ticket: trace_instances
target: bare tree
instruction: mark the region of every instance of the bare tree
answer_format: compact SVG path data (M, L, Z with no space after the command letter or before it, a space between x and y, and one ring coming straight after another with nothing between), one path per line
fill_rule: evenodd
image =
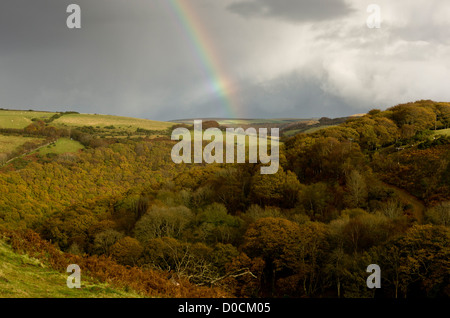
M352 170L348 176L347 175L346 183L348 191L348 197L350 201L350 205L354 207L360 207L364 204L367 199L368 193L366 182L364 177L356 170Z
M403 215L403 209L402 204L397 200L392 198L382 204L381 208L381 212L386 216L391 219L399 217Z
M446 201L448 202L443 202L436 206L431 208L427 211L427 217L433 224L446 226L450 226L450 201Z

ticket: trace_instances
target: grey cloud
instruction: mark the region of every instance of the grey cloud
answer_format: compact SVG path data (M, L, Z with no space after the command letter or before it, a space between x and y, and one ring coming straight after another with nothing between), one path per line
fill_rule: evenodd
M18 0L2 0L0 3L0 54L6 54L9 52L15 52L21 50L26 50L52 47L55 42L64 38L63 33L66 22L66 10L67 6L70 2L65 0L57 1L46 0L42 1Z
M401 27L392 27L391 32L392 36L399 39L412 42L416 41L420 41L427 42L435 44L450 44L450 30L447 26L433 25L433 23L426 24L422 24L411 23L410 25Z
M203 80L205 74L198 71L178 26L169 20L162 1L145 2L138 0L123 1L119 0L1 0L0 8L0 107L25 109L29 108L47 110L75 110L83 112L105 113L156 118L161 110L167 108L167 103L175 103L183 101L172 101L171 94L176 96L190 87L185 84ZM66 26L67 13L66 8L71 2L81 5L82 30L69 30Z
M245 17L254 17L275 18L285 20L292 22L311 22L329 20L345 16L352 12L351 7L343 0L258 0L248 0L236 2L227 7L230 11Z
M154 6L160 6L160 1L145 2L137 0L94 0L1 0L0 5L0 52L12 52L41 49L53 49L59 47L66 47L71 45L102 44L114 36L117 43L117 36L123 35L129 38L134 35L138 35L137 30L141 31L147 27L153 27L165 17L158 17ZM75 3L81 6L81 14L82 26L81 30L69 30L66 26L66 21L69 14L65 11L70 3Z
M262 83L250 82L242 83L241 94L242 101L245 106L246 118L280 118L284 117L301 118L326 117L337 117L346 116L370 110L375 105L368 103L362 107L357 101L349 101L342 96L338 96L324 89L323 84L326 79L326 70L323 70L319 77L312 75L305 70L299 70L290 72ZM211 101L202 105L203 113L195 112L191 113L199 117L211 117L218 116L217 107L217 102Z

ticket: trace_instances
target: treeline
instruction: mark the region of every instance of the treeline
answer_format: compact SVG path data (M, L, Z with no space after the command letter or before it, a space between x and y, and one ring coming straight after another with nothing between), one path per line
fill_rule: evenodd
M33 118L30 120L35 121L42 121L48 124L49 123L53 122L55 120L60 118L65 115L72 114L79 114L79 112L73 111L67 111L65 112L60 112L53 115L49 118L47 119Z
M26 127L22 129L14 128L0 128L0 133L4 134L17 135L32 137L38 136L39 137L45 137L55 139L62 137L68 137L70 134L70 130L49 125L42 120L36 120Z
M325 117L323 117L318 120L318 123L312 123L309 121L301 121L282 125L281 130L281 132L285 131L294 130L305 131L312 128L319 127L326 125L338 125L344 123L348 120L349 117L331 118Z

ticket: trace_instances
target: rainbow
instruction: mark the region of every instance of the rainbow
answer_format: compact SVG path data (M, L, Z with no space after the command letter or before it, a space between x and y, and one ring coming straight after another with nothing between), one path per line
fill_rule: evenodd
M188 37L191 44L198 58L199 62L204 68L211 80L210 85L212 93L216 94L220 97L226 113L230 118L238 118L242 117L241 109L238 100L237 90L231 78L227 75L219 54L215 48L214 42L203 25L194 8L190 1L182 0L168 0L167 2L171 10L175 15L181 26Z

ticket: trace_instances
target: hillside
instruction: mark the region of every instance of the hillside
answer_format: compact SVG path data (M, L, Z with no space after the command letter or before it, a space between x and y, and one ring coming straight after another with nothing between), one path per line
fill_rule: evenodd
M374 293L365 286L367 264L379 264L383 269L383 289L375 293L379 297L449 297L450 215L450 104L425 100L393 106L383 111L375 109L364 115L347 118L322 118L312 122L247 121L239 124L283 127L294 132L281 140L279 171L272 175L260 175L260 164L175 164L171 158L171 151L176 142L170 139L170 129L159 123L142 126L139 120L69 113L59 113L21 128L0 128L5 140L18 138L18 147L7 156L16 156L0 168L0 228L10 235L14 251L22 251L62 273L68 262L76 262L92 271L92 276L102 282L115 282L155 297L220 297L227 294L236 297L323 297L350 298L373 297ZM36 138L33 142L23 144L23 138ZM216 126L222 123L210 121Z
M0 109L0 128L9 128L22 129L31 124L33 119L37 119L46 120L57 114L58 113L52 112L45 112L29 110L28 111L22 110L10 110Z
M285 137L291 137L301 133L311 133L328 127L332 127L345 122L348 118L362 117L358 114L353 116L332 119L324 117L322 118L311 118L307 119L291 118L269 119L236 119L214 118L202 118L203 122L215 123L224 129L227 128L241 128L246 129L250 127L257 129L260 128L280 128L280 136ZM179 124L193 125L194 119L182 119L178 120L172 120L171 122Z
M0 130L17 129L23 129L35 122L43 121L50 126L58 128L64 127L69 129L74 128L80 128L91 129L101 136L119 136L146 135L158 133L163 134L164 131L173 126L174 123L119 116L96 114L81 114L77 112L56 112L24 111L0 109Z
M69 289L66 285L66 281L69 274L65 275L51 268L40 260L29 256L25 254L21 255L14 252L10 246L2 240L0 240L0 298L104 298L130 298L143 297L135 292L126 291L114 288L107 284L96 282L92 279L83 275L81 280L82 284L80 289Z
M108 115L90 114L68 114L54 120L52 124L58 127L92 127L102 132L106 135L133 135L140 131L163 131L169 128L173 125L172 123L126 117Z
M215 118L202 118L203 122L215 122L223 128L241 128L246 129L250 127L257 129L260 128L279 128L282 134L289 135L294 135L293 129L295 129L299 126L305 127L307 126L320 124L317 119L303 119L291 118L269 119L243 119L235 118L237 119ZM195 119L182 119L180 120L176 120L170 121L175 123L182 124L192 125ZM300 131L295 131L295 133L300 132Z
M73 140L72 131L84 133L88 133L98 139L103 138L157 138L167 135L169 130L173 123L109 115L89 114L80 114L76 112L52 112L8 110L0 109L0 166L14 159L39 150L39 155L70 153L74 153L85 147L77 141ZM57 131L65 131L64 136Z

